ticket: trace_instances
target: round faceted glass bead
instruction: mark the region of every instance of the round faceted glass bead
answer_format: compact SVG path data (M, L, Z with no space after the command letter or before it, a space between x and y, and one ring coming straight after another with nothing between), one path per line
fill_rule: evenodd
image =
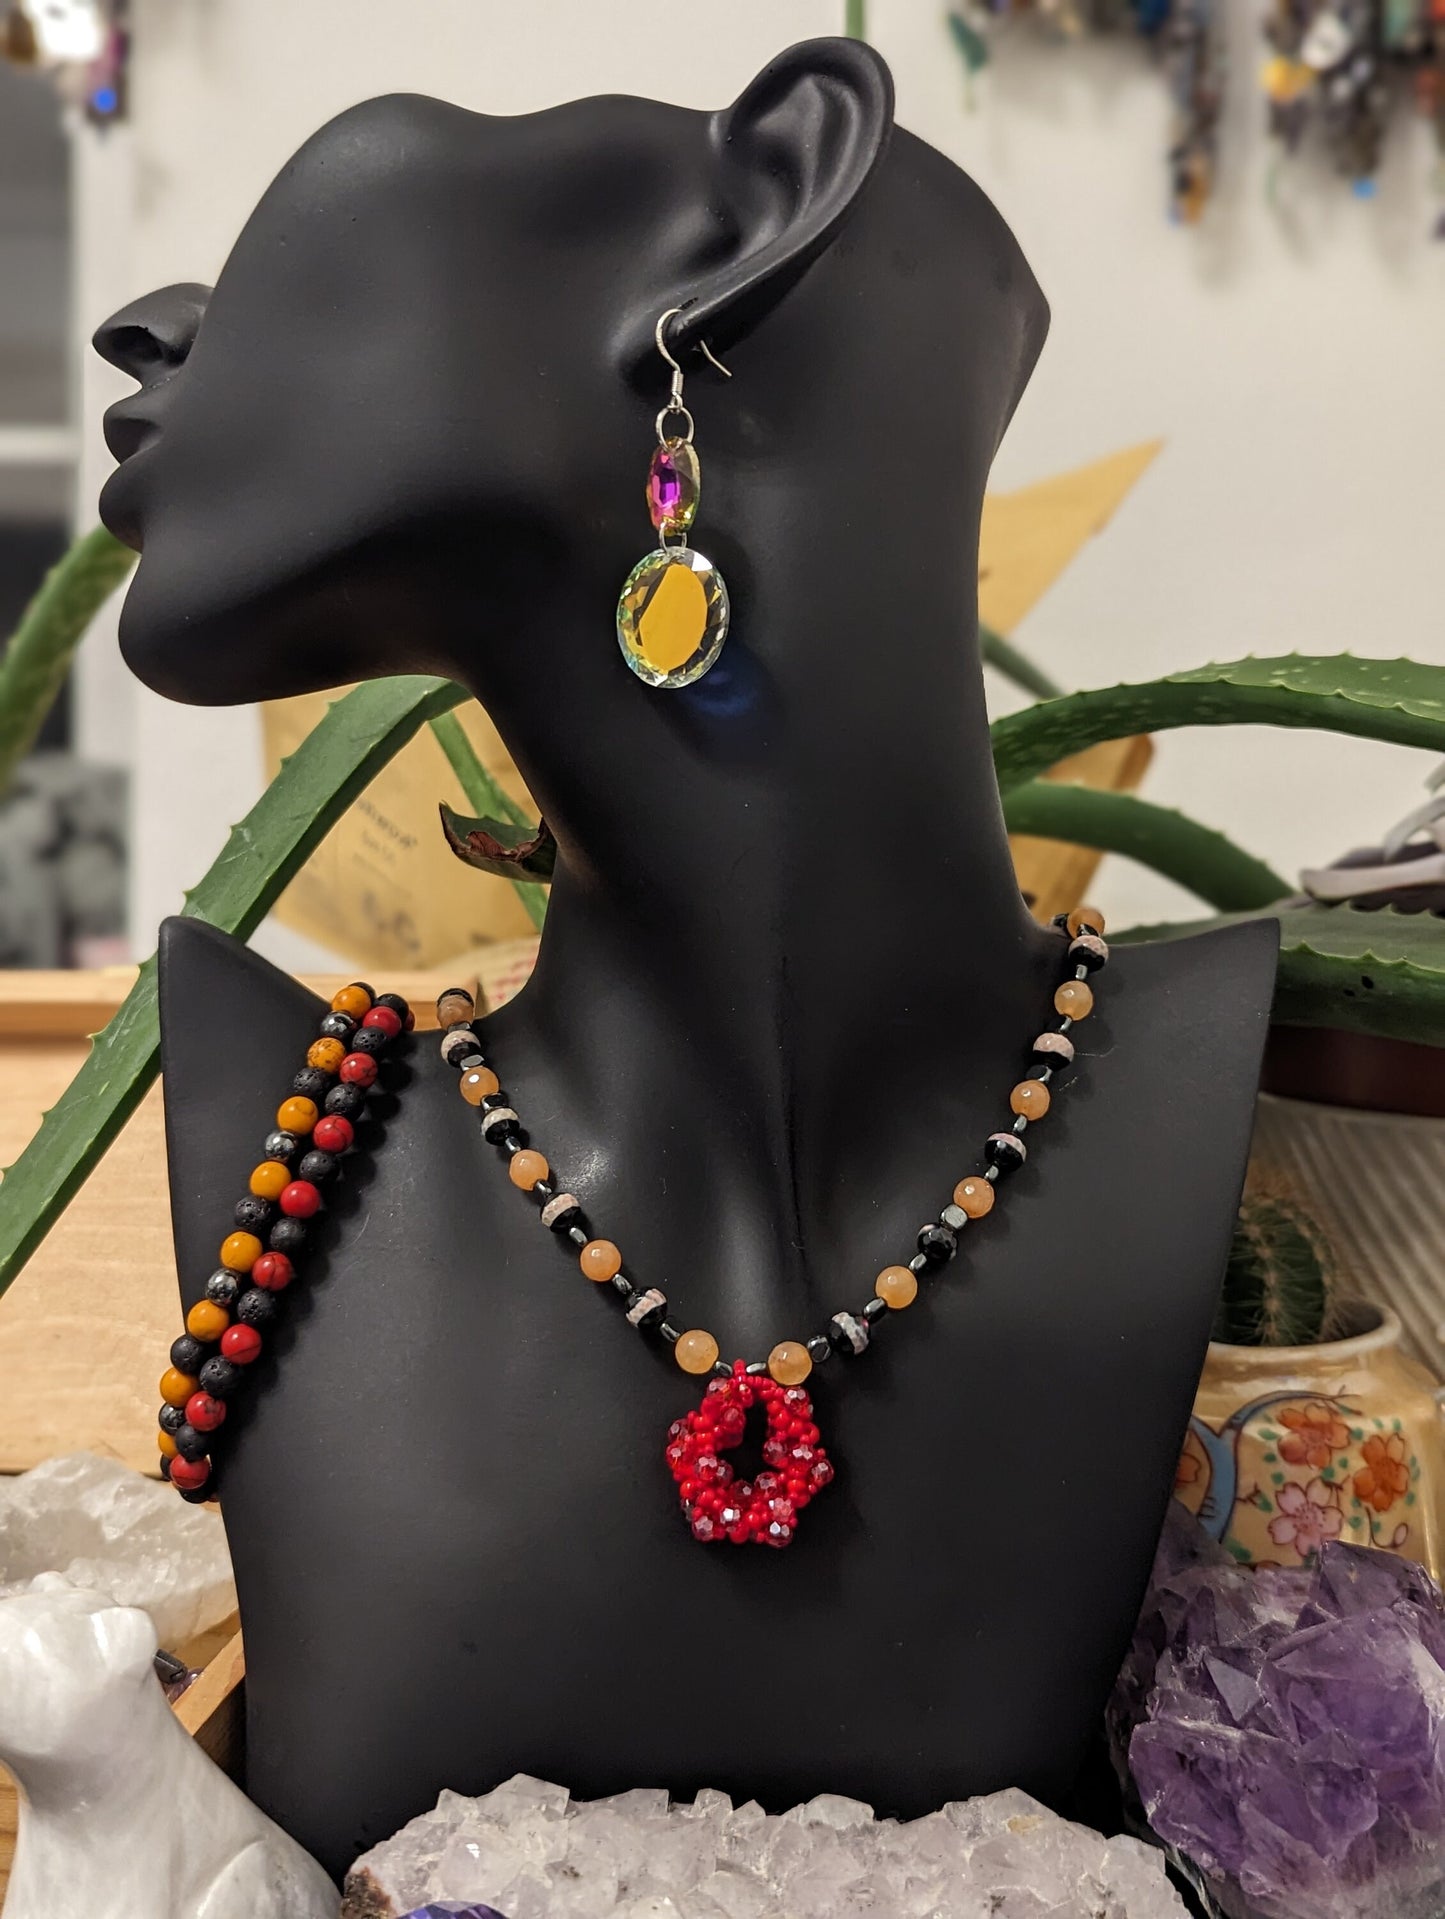
M717 659L727 635L730 603L722 576L705 556L685 546L651 552L633 570L624 584L617 608L617 634L622 653L632 670L650 686L668 688L687 686L707 672Z
M1076 1020L1083 1020L1093 1011L1094 997L1091 987L1085 982L1078 980L1068 980L1059 985L1054 996L1054 1007L1060 1015Z
M683 532L693 524L700 498L700 463L694 447L689 442L678 440L659 445L653 455L649 470L646 494L652 525L660 531L671 533Z
M462 1074L459 1081L460 1094L466 1102L477 1107L483 1099L496 1094L500 1089L500 1083L495 1073L485 1067L476 1067Z
M682 1334L675 1344L674 1355L680 1368L689 1374L700 1375L710 1372L719 1358L719 1348L716 1339L705 1330L692 1330Z
M900 1310L910 1305L917 1296L918 1286L917 1278L911 1270L902 1266L890 1266L879 1273L875 1286L875 1295L893 1310Z
M1010 1109L1018 1116L1036 1120L1044 1116L1050 1108L1051 1097L1047 1087L1038 1080L1026 1080L1015 1085L1010 1094Z
M769 1352L767 1363L768 1370L773 1379L783 1386L800 1385L813 1370L813 1362L805 1346L795 1341L782 1341Z
M579 1264L584 1275L595 1282L602 1283L610 1280L621 1270L622 1258L619 1248L611 1240L595 1239L584 1244L579 1255Z
M512 1183L525 1191L530 1191L540 1181L548 1178L550 1170L547 1160L539 1151L524 1149L512 1157L508 1167L509 1177Z
M978 1176L969 1176L958 1183L954 1190L954 1202L969 1218L976 1219L985 1216L993 1207L995 1200L995 1191L992 1183Z
M1103 934L1106 924L1103 915L1091 906L1081 905L1068 914L1066 923L1068 932L1071 937L1076 937L1086 929L1098 934Z

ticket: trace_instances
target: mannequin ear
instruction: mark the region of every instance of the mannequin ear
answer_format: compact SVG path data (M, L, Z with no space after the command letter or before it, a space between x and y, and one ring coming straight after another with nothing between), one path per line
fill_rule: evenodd
M854 39L824 38L798 44L768 64L733 106L714 116L711 129L720 201L733 243L724 260L700 278L669 333L672 342L692 346L701 338L721 349L774 305L831 243L886 152L893 127L894 95L891 72L873 48Z

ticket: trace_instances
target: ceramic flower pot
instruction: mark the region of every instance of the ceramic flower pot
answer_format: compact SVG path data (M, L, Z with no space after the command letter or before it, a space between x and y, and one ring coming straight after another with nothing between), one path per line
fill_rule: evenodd
M1439 1582L1445 1569L1445 1450L1441 1413L1431 1375L1400 1349L1401 1322L1388 1308L1357 1302L1346 1308L1347 1336L1312 1347L1272 1348L1211 1344L1177 1471L1176 1495L1242 1563L1294 1566L1313 1561L1325 1541L1334 1540L1391 1551L1421 1562Z

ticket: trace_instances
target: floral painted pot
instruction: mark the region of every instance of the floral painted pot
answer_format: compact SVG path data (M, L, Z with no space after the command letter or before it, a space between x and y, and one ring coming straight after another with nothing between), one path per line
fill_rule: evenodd
M1313 1562L1325 1541L1334 1540L1391 1551L1422 1563L1439 1583L1445 1573L1445 1428L1431 1375L1400 1349L1401 1325L1393 1311L1361 1302L1348 1307L1348 1336L1313 1347L1272 1348L1211 1343L1176 1476L1176 1495L1241 1563L1292 1566Z

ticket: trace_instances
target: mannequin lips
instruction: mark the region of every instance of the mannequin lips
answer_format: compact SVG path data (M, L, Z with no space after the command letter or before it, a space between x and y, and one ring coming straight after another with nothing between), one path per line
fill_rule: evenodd
M149 445L159 434L159 426L147 402L151 396L144 392L125 398L108 408L103 417L103 435L108 449L117 461L122 463Z

